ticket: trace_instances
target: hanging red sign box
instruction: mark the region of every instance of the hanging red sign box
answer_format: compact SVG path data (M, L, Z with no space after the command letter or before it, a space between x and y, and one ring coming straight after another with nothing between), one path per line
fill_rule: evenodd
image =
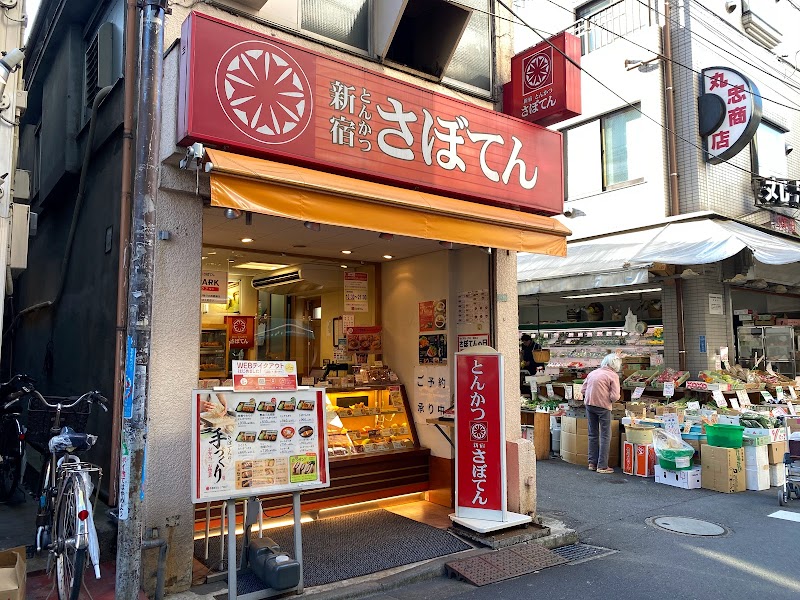
M456 516L491 521L504 521L506 516L506 473L503 380L502 373L503 363L501 354L468 354L456 353Z
M181 68L178 107L178 138L183 145L198 142L226 147L230 150L413 189L548 215L560 214L563 209L563 155L561 134L383 75L193 11L183 24L181 39Z
M226 316L225 318L230 349L252 348L255 344L255 335L254 316L236 316Z
M551 125L581 114L581 75L579 66L581 57L581 45L579 37L563 32L514 56L511 60L512 79L504 87L504 113L541 125Z

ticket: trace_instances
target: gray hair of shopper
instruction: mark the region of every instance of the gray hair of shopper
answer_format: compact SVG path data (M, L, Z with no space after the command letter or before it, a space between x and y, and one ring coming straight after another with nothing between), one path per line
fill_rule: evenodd
M611 367L614 371L619 372L622 367L622 361L620 357L615 354L609 354L603 358L600 367Z

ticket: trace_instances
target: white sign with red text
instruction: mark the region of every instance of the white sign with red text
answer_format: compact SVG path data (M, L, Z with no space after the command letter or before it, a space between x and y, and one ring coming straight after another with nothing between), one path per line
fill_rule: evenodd
M267 391L276 390L289 391L297 389L297 367L295 361L232 361L232 368L233 386L235 391Z

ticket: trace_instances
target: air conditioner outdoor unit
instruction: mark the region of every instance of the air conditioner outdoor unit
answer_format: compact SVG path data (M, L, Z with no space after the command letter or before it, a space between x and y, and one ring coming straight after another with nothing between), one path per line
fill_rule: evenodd
M256 289L265 289L271 293L285 295L299 295L326 289L343 288L343 278L341 268L325 265L301 265L274 271L265 276L252 278L252 287Z

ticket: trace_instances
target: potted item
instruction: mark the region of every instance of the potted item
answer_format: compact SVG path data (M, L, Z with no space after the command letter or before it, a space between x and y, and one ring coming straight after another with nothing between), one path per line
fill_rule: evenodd
M536 363L543 364L547 364L550 359L550 349L547 347L550 341L539 332L533 339L534 345L533 358Z
M597 302L593 302L588 306L586 310L588 317L588 321L602 321L604 317L604 307L602 303Z
M662 304L661 300L650 300L644 303L648 313L648 317L653 319L662 317Z

